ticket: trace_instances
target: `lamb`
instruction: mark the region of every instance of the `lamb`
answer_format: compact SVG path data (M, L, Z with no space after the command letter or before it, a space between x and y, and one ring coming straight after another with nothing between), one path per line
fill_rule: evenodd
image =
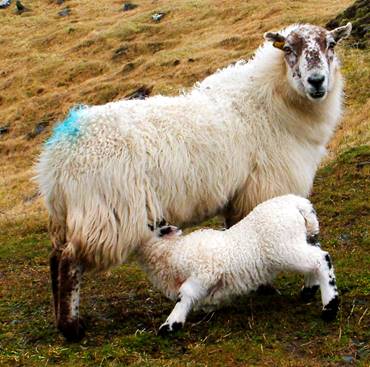
M50 220L49 229L53 249L50 258L50 268L57 326L68 340L80 340L85 332L79 313L79 292L82 273L89 270L103 270L122 264L130 253L148 240L152 234L147 226L165 218L171 223L182 226L197 223L216 214L224 216L228 228L243 218L259 203L276 196L291 193L308 196L316 170L342 111L342 79L334 49L335 43L350 34L351 23L330 32L320 27L309 25L293 25L278 33L265 33L266 40L249 62L238 62L208 77L188 92L175 97L154 96L143 100L126 100L109 103L101 106L81 107L72 110L65 121L56 127L51 137L45 145L36 168L41 193L45 198Z
M249 215L226 231L210 229L201 229L184 236L180 235L177 227L166 225L155 229L153 238L138 248L137 255L142 267L148 274L153 284L172 300L177 300L175 307L165 322L159 329L160 334L170 333L182 328L188 314L194 306L217 305L235 295L246 294L264 284L273 280L279 272L288 271L302 273L306 276L302 295L306 301L313 296L320 286L323 307L322 317L327 320L334 319L338 310L339 300L333 266L329 254L321 249L317 238L319 231L319 224L313 207L309 200L290 194L271 199L257 206Z

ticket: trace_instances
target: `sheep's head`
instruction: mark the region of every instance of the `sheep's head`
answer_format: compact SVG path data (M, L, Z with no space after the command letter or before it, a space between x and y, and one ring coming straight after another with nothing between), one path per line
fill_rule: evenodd
M331 31L329 31L321 27L310 25L300 25L294 28L288 33L284 35L280 33L268 32L263 35L267 41L273 42L273 46L284 52L284 56L288 72L288 79L291 86L302 96L306 96L311 100L319 101L324 99L331 89L337 68L338 64L334 51L335 46L340 40L349 36L352 28L351 22L345 26L339 27Z

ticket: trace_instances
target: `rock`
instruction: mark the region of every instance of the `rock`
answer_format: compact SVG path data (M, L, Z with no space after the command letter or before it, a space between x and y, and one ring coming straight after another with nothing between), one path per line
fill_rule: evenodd
M21 14L25 12L31 11L30 10L30 9L26 7L22 4L20 0L17 0L16 3L16 8L15 13L20 15Z
M129 11L134 9L138 7L139 6L130 2L125 2L122 9L124 11Z
M329 29L333 29L339 26L347 25L347 21L352 23L352 30L350 40L352 40L351 44L353 47L357 47L361 49L365 49L369 46L370 10L370 2L367 0L356 0L355 3L346 9L335 18L329 21L325 26Z
M128 50L128 46L122 46L115 50L113 56L112 55L112 60L115 60L122 57L122 56L126 55Z
M167 14L163 12L159 12L157 13L156 13L152 15L152 19L156 22L162 21L160 20Z
M49 122L47 121L43 121L39 123L38 123L33 130L26 135L26 139L29 140L34 138L38 135L42 133L49 124Z
M350 235L346 233L341 234L339 236L339 240L343 242L347 242L350 238Z
M353 357L349 355L344 355L346 356L342 356L342 360L347 363L351 363L355 361L354 357Z
M4 126L1 126L0 129L0 135L2 135L8 133L9 131L10 126L8 125Z
M140 99L142 100L146 98L150 95L152 88L150 87L143 86L139 88L135 91L135 92L125 97L130 100L133 99Z
M133 69L134 71L135 65L134 63L127 63L122 69L122 73L126 74L127 73L131 72Z
M64 0L56 0L56 2L55 0L56 4L60 5L64 3Z
M0 3L0 9L2 9L6 8L11 4L11 0L1 0Z
M71 12L71 11L69 7L67 7L58 12L58 15L62 17L69 16Z

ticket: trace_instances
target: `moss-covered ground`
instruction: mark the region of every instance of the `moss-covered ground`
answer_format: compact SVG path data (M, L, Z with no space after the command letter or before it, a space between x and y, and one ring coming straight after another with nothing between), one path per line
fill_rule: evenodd
M56 331L53 321L47 256L50 247L46 231L42 230L17 236L12 224L1 234L0 303L0 365L29 365L34 366L60 364L66 366L238 366L326 366L351 365L368 366L370 354L369 343L370 334L369 309L370 304L369 203L370 187L369 183L370 149L367 145L346 151L317 173L312 198L321 221L322 246L333 255L342 302L338 319L330 324L320 320L320 298L306 305L299 298L299 290L302 284L302 277L287 274L280 277L276 284L282 295L264 295L254 294L236 299L232 305L208 314L200 312L192 313L184 330L174 337L162 338L155 333L173 305L152 288L134 261L109 273L85 276L82 294L82 311L88 323L87 337L79 344L67 344ZM219 224L215 220L207 224L213 226Z

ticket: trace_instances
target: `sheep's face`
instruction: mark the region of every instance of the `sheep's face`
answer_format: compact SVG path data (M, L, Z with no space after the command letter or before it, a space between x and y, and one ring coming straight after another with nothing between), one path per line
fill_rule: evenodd
M338 67L338 62L335 56L334 47L338 41L349 36L352 26L350 22L346 26L340 27L332 31L328 31L321 27L310 25L302 25L290 32L286 37L281 34L269 32L265 34L265 39L273 42L273 46L284 52L284 57L287 68L287 74L288 80L293 89L297 91L300 95L305 96L313 101L319 101L324 100L327 94L331 90L336 71Z

